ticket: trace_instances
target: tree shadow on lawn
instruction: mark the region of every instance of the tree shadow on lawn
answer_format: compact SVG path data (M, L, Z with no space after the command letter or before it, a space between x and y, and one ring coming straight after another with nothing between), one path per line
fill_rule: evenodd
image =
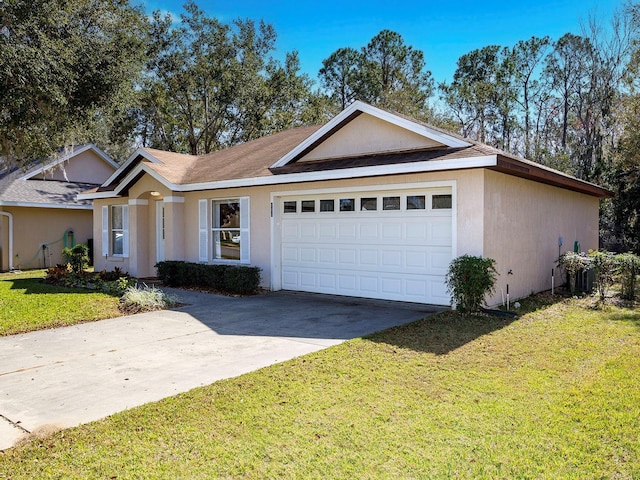
M366 337L372 341L390 344L402 348L439 355L445 355L481 337L506 327L518 319L517 318L487 314L471 315L464 315L454 311L446 312L418 321L376 333ZM518 315L522 315L546 308L552 305L566 300L567 295L563 294L551 295L551 292L544 292L517 300L521 305L518 311Z
M13 279L1 280L1 282L11 282L10 290L24 290L24 294L60 294L75 293L82 294L84 293L89 294L102 293L96 290L74 287L67 287L49 284L38 278L25 278L21 279Z
M614 321L621 321L633 323L636 327L640 328L640 309L636 308L634 309L626 309L619 313L611 314L609 318Z
M466 316L453 312L446 312L419 321L396 327L364 337L372 341L393 345L401 348L440 355L445 355L483 336L506 327L517 319L512 318L484 315L476 315Z

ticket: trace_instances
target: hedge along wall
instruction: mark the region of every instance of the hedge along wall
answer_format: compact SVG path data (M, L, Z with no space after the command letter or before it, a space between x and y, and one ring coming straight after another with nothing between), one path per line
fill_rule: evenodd
M159 279L166 285L172 287L205 287L228 293L241 295L254 293L259 290L261 269L257 267L229 265L209 265L178 261L164 261L156 264Z

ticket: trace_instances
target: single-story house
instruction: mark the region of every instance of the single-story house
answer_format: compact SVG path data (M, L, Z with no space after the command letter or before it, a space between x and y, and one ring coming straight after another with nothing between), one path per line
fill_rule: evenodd
M36 164L26 169L17 167L0 170L0 271L48 267L62 262L62 248L78 243L87 243L93 236L92 204L90 200L77 200L77 194L100 185L118 168L118 164L94 145L89 144L74 147L61 152L55 160Z
M140 148L100 187L79 196L94 201L95 268L119 267L139 277L154 276L156 262L164 260L253 265L261 268L263 287L273 290L281 289L446 305L450 303L444 279L450 261L461 254L469 254L495 258L500 275L494 304L509 283L512 298L551 288L551 273L560 252L572 248L576 240L584 250L598 247L599 200L610 195L607 190L535 163L384 110L356 101L325 125L291 129L207 155L195 156Z

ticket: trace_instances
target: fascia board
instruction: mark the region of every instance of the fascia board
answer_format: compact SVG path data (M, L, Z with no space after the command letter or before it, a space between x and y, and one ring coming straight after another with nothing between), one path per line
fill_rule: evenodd
M464 147L472 145L470 143L409 120L359 101L355 101L326 124L319 129L271 166L272 169L286 165L298 155L350 116L357 111L368 114L415 133L439 142L449 147Z
M39 208L55 209L74 210L92 210L93 206L89 205L88 206L82 205L56 204L47 204L32 202L20 202L4 201L0 201L0 206Z
M113 193L119 196L120 192L126 188L124 187L134 180L136 176L143 172L148 174L163 185L172 190L176 190L177 186L168 181L154 170L148 167L142 163L140 163L124 178L114 190Z
M116 195L111 191L107 191L105 192L101 192L83 193L77 194L76 199L81 200L87 200L102 199L115 198L121 195Z
M283 166L289 163L292 159L330 131L351 115L357 110L361 109L362 102L357 101L352 104L342 111L292 150L271 166L271 168L275 168Z
M474 168L491 167L497 165L497 154L476 157L448 160L429 161L390 165L382 167L376 166L350 168L330 171L300 173L276 175L268 177L256 177L244 179L229 180L182 185L174 185L173 190L182 192L205 190L273 185L314 181L323 181L414 173L423 173Z
M118 176L121 172L125 170L140 156L148 160L152 163L161 163L160 161L147 152L140 148L139 148L107 179L101 186L105 186L111 184Z

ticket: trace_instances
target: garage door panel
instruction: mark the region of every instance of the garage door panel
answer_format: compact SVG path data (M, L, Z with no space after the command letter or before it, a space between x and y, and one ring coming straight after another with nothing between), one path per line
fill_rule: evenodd
M318 231L320 240L332 240L332 241L337 239L337 232L336 225L334 224L320 223Z
M282 253L281 257L282 287L286 289L324 293L448 305L449 299L444 280L452 255L452 224L451 211L431 210L428 205L424 210L406 210L406 198L396 192L379 192L377 196L401 196L401 210L388 211L378 210L339 212L302 212L282 215ZM345 193L343 197L356 197L356 206L360 205L357 194ZM314 196L316 206L325 197ZM291 198L286 200L295 200L301 205L301 198ZM379 209L383 205L379 199ZM417 192L426 195L430 192Z
M377 222L375 223L365 223L359 225L359 240L363 242L367 242L376 241L379 239L379 226Z
M363 248L351 245L337 245L330 247L304 244L296 247L283 247L282 264L288 267L302 266L311 268L315 266L322 268L349 269L356 268L363 271L396 272L401 272L417 274L428 274L445 275L451 258L451 247L427 247L419 248L415 247L400 249L396 246L382 246L375 249L370 246Z
M351 240L357 240L357 225L354 223L340 223L338 226L338 238L337 236L338 241Z

